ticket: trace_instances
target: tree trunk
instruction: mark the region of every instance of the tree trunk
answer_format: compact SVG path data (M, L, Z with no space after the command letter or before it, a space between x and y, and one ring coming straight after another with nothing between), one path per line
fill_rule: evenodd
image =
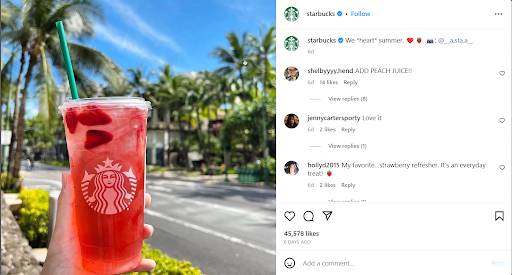
M188 144L184 141L183 140L183 145L185 152L186 157L186 161L187 169L190 170L188 154L189 150L189 144ZM192 113L190 113L188 117L189 121L189 133L192 132ZM188 135L187 138L189 137Z
M184 153L184 139L185 141L184 128L182 122L181 116L181 112L178 112L178 120L180 135L180 140L182 144L181 148L179 148L178 157L178 162L180 158L181 157L185 162L186 165L188 162L188 158L187 154Z
M242 87L242 101L245 102L245 95L246 97L245 91L244 78L242 72L242 71L243 70L239 69L239 73L241 81Z
M201 131L201 122L199 114L199 107L196 108L197 125L197 130L198 138Z
M269 174L267 160L268 160L267 139L266 110L266 101L267 69L267 60L265 57L264 62L265 62L263 75L263 79L262 104L262 109L263 131L263 157L265 166L264 167L264 181L266 185L269 184Z
M227 116L228 114L227 107L226 94L224 91L223 95L224 111L225 115L224 113L224 121Z
M170 110L166 110L165 116L166 124L166 130L168 139L167 152L167 166L170 167L171 167L171 152L170 148L171 140L170 119ZM165 163L164 164L165 166Z
M27 72L25 79L24 88L22 92L22 98L20 104L19 113L17 133L16 148L14 159L15 161L13 171L13 177L19 177L19 173L21 165L22 154L23 150L23 145L25 122L24 118L25 112L25 107L28 96L28 91L30 82L32 77L32 73L35 66L37 62L37 56L31 55Z
M210 111L208 107L207 110L207 122L208 127L207 132L207 142L206 150L207 159L206 157L208 168L210 165L210 126L209 111Z
M20 62L21 62L20 68L19 75L16 81L16 89L15 91L13 117L11 127L12 134L11 138L11 142L9 147L8 164L8 172L12 174L14 173L15 152L16 146L17 135L17 131L19 115L19 96L21 88L21 82L23 77L24 67L26 62L25 53L25 47L22 47Z

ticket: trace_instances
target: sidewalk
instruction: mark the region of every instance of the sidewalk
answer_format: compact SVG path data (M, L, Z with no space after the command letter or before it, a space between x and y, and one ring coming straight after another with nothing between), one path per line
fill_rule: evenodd
M188 176L180 174L179 171L156 171L154 172L148 172L147 175L149 177L170 179L172 180L189 181L206 184L236 186L251 187L267 189L275 189L275 184L265 185L264 182L250 183L241 183L238 179L238 174L228 174L228 181L225 180L225 175L201 176Z

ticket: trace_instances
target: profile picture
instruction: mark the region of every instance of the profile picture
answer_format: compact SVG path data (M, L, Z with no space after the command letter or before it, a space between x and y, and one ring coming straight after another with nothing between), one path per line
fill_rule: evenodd
M287 174L292 176L296 175L299 171L299 169L298 164L294 161L288 161L285 165L284 170Z
M299 12L297 8L293 7L287 7L289 8L285 9L284 14L286 20L292 22L296 21L299 17Z
M284 121L285 125L289 128L296 128L298 126L299 122L299 117L294 114L290 114L286 116Z
M297 68L292 66L286 68L284 74L285 78L289 81L293 81L297 80L299 76L299 72Z
M285 48L289 51L295 51L298 49L299 45L299 41L296 37L292 36L290 36L285 39L284 44Z

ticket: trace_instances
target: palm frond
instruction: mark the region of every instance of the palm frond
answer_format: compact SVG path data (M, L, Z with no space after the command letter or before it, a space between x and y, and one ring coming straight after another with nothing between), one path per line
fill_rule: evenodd
M84 72L91 73L98 76L107 77L115 77L119 76L121 71L118 65L106 55L99 51L91 47L74 42L68 41L68 46L70 54L71 60L73 60L73 67L79 69ZM51 57L53 65L59 68L64 68L64 63L60 47L57 41L54 38L48 46L48 52Z
M36 84L38 88L36 92L39 100L39 112L44 118L48 118L48 122L53 121L56 113L57 113L56 104L56 98L58 94L58 88L53 78L51 71L51 67L46 55L44 47L40 47L41 55L41 59L38 70L37 74L35 76Z
M61 2L57 3L53 13L49 17L40 28L43 33L52 33L56 28L55 23L58 21L62 21L66 27L66 35L71 38L76 38L80 40L94 36L94 30L92 26L93 23L98 21L106 24L106 20L99 5L92 1L88 0L76 0L69 2Z
M8 31L3 31L1 37L2 43L10 44L14 44L25 43L29 40L30 36L30 32L27 28L23 28L21 29L14 30Z
M9 92L9 88L13 89L12 76L13 69L13 65L16 61L17 53L19 52L15 52L10 54L10 56L8 60L4 63L2 59L1 78L1 95L2 103L7 103L10 99L8 96Z
M21 19L22 12L20 8L13 3L13 2L9 0L5 0L6 3L1 5L1 28L2 32L5 30L17 30Z

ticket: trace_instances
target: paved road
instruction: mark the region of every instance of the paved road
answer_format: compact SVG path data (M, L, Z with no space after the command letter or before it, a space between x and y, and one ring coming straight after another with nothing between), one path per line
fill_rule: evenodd
M276 261L275 256L276 234L275 201L275 191L271 190L245 187L214 185L147 177L147 192L152 195L152 204L146 211L146 223L152 224L155 229L154 235L146 242L174 258L188 260L208 275L240 275L262 275L275 274ZM40 188L48 190L60 190L60 183L61 173L70 169L36 163L36 171L23 171L25 188Z

